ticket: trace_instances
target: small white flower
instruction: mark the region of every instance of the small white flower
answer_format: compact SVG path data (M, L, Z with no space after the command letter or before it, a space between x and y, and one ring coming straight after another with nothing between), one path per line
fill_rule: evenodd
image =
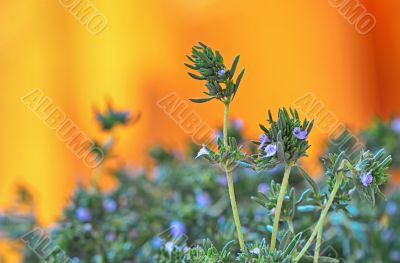
M196 159L204 155L209 155L209 151L207 150L205 145L203 144L201 149L199 151L196 157L194 158Z
M175 246L173 242L170 241L165 244L165 249L168 253L170 256Z
M259 248L255 248L251 250L250 249L250 253L258 255L260 254L260 249Z
M274 208L270 209L270 215L275 215L276 210L277 209Z

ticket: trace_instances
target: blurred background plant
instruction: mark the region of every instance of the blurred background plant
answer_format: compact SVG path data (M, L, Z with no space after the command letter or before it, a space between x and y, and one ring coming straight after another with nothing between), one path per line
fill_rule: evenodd
M68 205L64 210L62 218L46 231L52 240L75 262L174 262L178 259L184 262L202 262L206 257L228 263L235 258L239 249L237 242L233 242L235 233L226 186L226 177L215 167L211 167L204 161L193 161L199 147L189 142L186 153L158 146L153 147L149 152L155 164L152 169L135 168L124 165L120 165L108 174L118 182L115 187L108 191L101 190L96 184L78 186ZM400 242L397 237L400 233L400 191L390 186L385 189L389 193L388 202L378 198L375 208L367 205L357 198L347 207L348 213L331 213L328 217L321 249L322 255L342 258L347 262L400 262ZM236 169L234 175L235 184L240 185L237 189L237 197L246 241L253 246L249 253L253 254L252 259L256 259L259 252L266 249L261 240L270 240L273 211L258 204L249 198L258 191L269 195L271 179L279 183L282 179L284 167L278 166L272 170L257 173L241 168ZM18 251L23 255L22 262L39 262L36 254L17 239L35 227L40 226L35 216L34 201L28 190L20 185L15 206L0 214L0 237L9 240L14 250ZM296 229L303 229L316 220L315 207L305 205L300 207L293 220L293 224ZM293 169L289 184L295 185L296 193L301 193L306 184L298 169ZM243 123L238 119L234 119L228 132L240 142L243 138ZM361 134L371 134L376 128L374 126ZM242 262L245 255L238 255L237 260ZM113 145L107 144L108 151L112 152ZM392 127L383 121L381 126Z

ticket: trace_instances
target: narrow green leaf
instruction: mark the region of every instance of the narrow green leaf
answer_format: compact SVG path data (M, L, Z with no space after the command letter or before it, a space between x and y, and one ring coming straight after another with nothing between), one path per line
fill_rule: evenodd
M211 97L207 98L192 98L189 100L195 103L202 103L207 102L215 98L216 97Z
M222 252L228 251L231 246L236 243L236 240L232 240L230 241L223 247Z
M259 126L266 134L268 131L268 129L264 126L261 124L259 124Z
M208 48L208 46L200 41L198 43L204 48Z
M235 95L238 89L242 78L245 72L245 68L243 68L239 74L237 78L236 82L234 86L235 87L234 91L234 95Z
M287 247L282 254L283 258L291 254L294 249L295 249L299 242L301 238L302 234L302 232L301 232L297 234Z
M188 72L188 75L193 78L197 80L206 80L206 78L201 76L196 75L190 72Z
M239 161L237 162L238 166L245 168L253 169L254 167L249 163L243 161Z
M297 199L296 205L299 205L301 203L311 190L312 189L306 189L301 195L298 200Z
M332 170L335 175L338 170L345 156L345 151L343 151L341 152L340 153L336 159L335 164L334 162L333 168Z
M189 68L194 70L198 70L199 68L197 66L191 65L187 63L184 63L185 66Z
M238 55L235 57L230 70L230 78L233 78L238 62L240 58L240 55Z
M320 210L320 207L319 206L309 205L305 205L303 206L299 206L297 207L297 211L302 212L312 212Z
M310 123L307 129L307 133L308 135L311 131L313 127L314 123L314 118Z
M195 60L191 57L187 55L186 56L191 62L195 63Z
M341 262L337 259L328 257L319 257L318 262L321 263L336 263Z
M310 185L312 187L313 191L315 194L319 194L320 192L319 186L317 184L301 166L297 166L297 168L300 172L301 174L304 178Z
M287 230L283 236L283 237L279 245L279 250L282 251L288 246L290 240L292 239L293 235L290 231L291 230Z

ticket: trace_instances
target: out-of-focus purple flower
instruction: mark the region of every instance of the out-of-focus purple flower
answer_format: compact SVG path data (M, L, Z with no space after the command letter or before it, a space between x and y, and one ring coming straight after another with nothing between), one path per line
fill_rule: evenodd
M106 234L105 240L106 239L108 241L112 242L113 241L117 238L116 237L115 233L111 233L113 232Z
M228 184L227 178L226 175L221 175L217 177L216 180L217 183L222 186L227 186ZM233 176L233 181L235 184L238 180L238 176L234 171Z
M76 209L76 218L80 221L85 222L90 221L92 220L92 216L89 209L82 207L80 207Z
M259 137L260 144L258 148L258 149L262 149L265 145L265 144L270 142L270 140L267 135L263 134L262 133Z
M224 216L220 216L217 221L219 225L223 225L226 221L225 217Z
M392 130L398 134L400 134L400 118L396 118L392 120L391 125Z
M86 232L90 232L92 229L92 225L89 223L87 223L83 225L83 230Z
M277 145L275 144L270 144L265 147L266 156L264 157L268 157L267 158L272 156L276 154L277 150Z
M381 233L381 238L382 240L387 242L391 240L394 236L394 232L392 230L388 229L384 229Z
M171 254L172 253L175 246L173 242L172 241L168 241L164 246L165 246L165 249L170 256Z
M219 77L223 77L226 73L226 70L222 69L220 69L217 73Z
M203 144L201 149L199 151L196 157L194 158L196 159L204 155L209 155L209 152L204 144Z
M114 212L117 208L117 202L116 204L115 200L111 199L106 199L105 201L104 199L103 205L104 209L108 212Z
M260 253L260 249L256 247L256 248L250 250L249 252L253 254L259 255Z
M233 128L237 129L238 130L242 130L244 126L244 122L243 120L239 118L236 118L232 120L232 124Z
M228 178L224 175L220 175L222 176L218 176L216 179L217 183L223 186L226 186L228 184L227 179Z
M386 210L388 214L388 215L392 216L396 214L397 210L397 204L395 202L391 201L389 201L386 206Z
M389 257L392 261L399 262L400 260L400 251L398 250L393 250L389 252Z
M206 192L199 192L201 193L197 193L195 199L197 205L202 208L208 207L211 204L212 200L210 194Z
M297 139L302 140L306 139L308 135L307 131L305 130L301 130L301 128L299 127L295 127L293 131L293 134Z
M151 244L154 249L159 249L163 244L163 242L161 238L159 237L154 237L153 239L152 237Z
M262 183L258 185L258 192L267 193L269 190L269 185L265 183Z
M212 137L215 142L219 141L218 140L218 138L222 138L223 136L223 135L222 131L218 130L217 131L213 131L212 133Z
M173 237L175 238L186 234L186 227L184 223L180 221L176 220L175 220L171 222L170 227L170 232L172 236Z
M363 173L361 176L360 180L362 184L366 187L367 187L372 183L373 179L372 174L371 176L371 172L367 172L369 173Z

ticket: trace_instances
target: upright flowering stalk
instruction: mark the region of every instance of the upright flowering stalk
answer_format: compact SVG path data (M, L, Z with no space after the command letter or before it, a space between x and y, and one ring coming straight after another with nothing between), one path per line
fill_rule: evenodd
M352 193L356 190L365 200L373 205L375 204L375 194L381 194L379 187L387 182L388 176L386 173L392 160L391 156L385 157L385 151L381 150L374 154L368 151L361 152L358 160L352 161L346 159L345 152L338 154L329 154L324 160L325 174L329 176L328 182L329 196L325 202L318 221L311 235L303 248L295 259L295 262L299 261L311 245L315 238L317 238L314 254L314 263L317 263L319 259L319 251L321 243L323 224L330 209L339 210L346 210L347 205L351 198Z
M270 169L279 164L285 164L285 169L283 179L280 188L279 195L276 201L274 209L274 218L270 249L271 254L275 249L279 223L281 219L281 212L287 189L291 169L296 163L298 159L306 155L306 151L310 146L307 139L313 125L313 121L310 122L306 120L301 121L296 110L289 109L289 112L284 108L279 110L276 122L272 117L271 112L269 112L269 120L270 128L260 125L264 133L260 135L258 145L258 153L253 157L255 164L256 170ZM289 220L288 222L290 229L293 230L293 226Z
M186 56L194 64L184 64L189 68L198 72L199 75L188 73L193 79L206 81L207 91L203 92L207 97L198 99L191 99L192 102L199 103L207 102L215 99L221 101L224 105L223 141L218 138L218 151L217 153L203 145L197 157L204 157L213 163L219 164L226 174L231 205L241 251L245 251L245 247L238 210L236 203L233 178L232 174L237 162L244 159L245 155L237 145L236 140L232 137L228 138L229 112L229 107L235 96L244 73L244 69L241 70L235 81L233 79L240 56L236 56L229 70L225 65L223 58L218 50L214 51L203 43L199 43L199 45L193 47L191 56Z

